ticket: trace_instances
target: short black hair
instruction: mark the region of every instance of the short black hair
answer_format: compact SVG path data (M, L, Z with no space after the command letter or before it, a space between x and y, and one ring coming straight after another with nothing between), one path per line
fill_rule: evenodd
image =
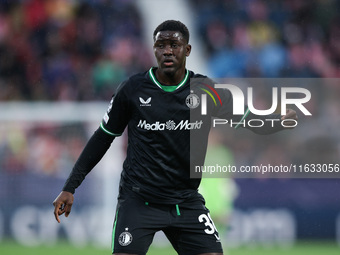
M154 41L158 32L163 31L173 31L180 32L183 36L187 43L189 42L189 31L187 27L182 22L174 20L167 20L158 25L157 27L154 31L153 36Z

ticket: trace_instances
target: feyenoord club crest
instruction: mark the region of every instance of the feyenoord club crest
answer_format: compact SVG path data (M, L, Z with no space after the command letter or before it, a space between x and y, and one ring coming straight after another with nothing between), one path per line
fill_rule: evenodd
M195 94L189 94L186 98L186 104L189 108L193 109L199 106L200 102L200 98Z
M128 228L126 228L124 233L123 231L122 233L121 233L118 239L119 243L121 246L125 246L129 245L132 241L132 237L131 233L128 232Z

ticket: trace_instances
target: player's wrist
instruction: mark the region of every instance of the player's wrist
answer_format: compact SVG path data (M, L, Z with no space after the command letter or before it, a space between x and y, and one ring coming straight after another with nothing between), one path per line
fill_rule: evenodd
M63 191L68 192L72 194L76 193L75 192L75 188L66 186L64 186L62 190Z

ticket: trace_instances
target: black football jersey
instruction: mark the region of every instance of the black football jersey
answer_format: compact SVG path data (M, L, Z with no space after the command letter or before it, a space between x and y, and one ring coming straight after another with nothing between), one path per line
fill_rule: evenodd
M111 101L107 112L102 120L101 128L107 133L117 137L128 127L128 138L127 155L123 165L121 177L121 186L126 187L140 193L144 197L145 201L157 203L176 204L196 194L201 178L190 178L190 165L203 165L207 146L208 135L211 125L211 117L232 118L236 121L240 120L243 116L232 116L232 96L228 90L214 90L212 82L206 77L187 70L184 80L176 86L167 86L159 83L154 74L155 67L148 71L134 75L120 85ZM204 109L202 106L203 100L206 104Z

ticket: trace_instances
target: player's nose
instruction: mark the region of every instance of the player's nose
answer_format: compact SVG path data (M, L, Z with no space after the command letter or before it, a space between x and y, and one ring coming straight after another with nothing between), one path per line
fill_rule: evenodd
M165 55L172 55L173 54L172 47L170 45L166 45L164 48L163 53Z

